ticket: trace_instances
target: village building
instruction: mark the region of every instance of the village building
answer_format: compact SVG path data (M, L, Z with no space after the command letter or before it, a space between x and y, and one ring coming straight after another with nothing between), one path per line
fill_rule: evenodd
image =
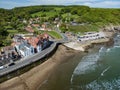
M41 26L38 24L34 24L30 25L37 28Z
M20 58L29 56L34 54L40 52L49 46L49 35L46 33L43 34L35 36L34 35L30 35L30 38L29 36L28 38L29 34L26 38L25 35L21 34L23 35L14 35L13 40L13 44L12 42L11 46L7 46L2 48L0 52L0 69L2 69L4 65L11 63L17 60L20 60Z
M33 29L29 24L26 28L25 26L25 30L29 32L29 33L33 33L35 31Z
M84 35L80 36L78 36L78 41L83 41L94 40L104 38L107 36L102 32L88 32Z
M18 38L21 40L15 40L13 41L17 41L15 45L15 47L18 53L23 57L34 54L34 53L38 53L38 52L42 51L42 49L46 47L48 43L49 39L49 38L48 34L43 34L45 35L38 35L36 38L35 36L31 37L27 38L29 37L25 38L23 37L22 39Z
M18 54L13 46L5 46L7 47L3 47L0 52L0 69L4 68L4 65L12 62L21 58Z
M41 27L38 28L38 30L49 31L51 31L51 28L48 28L47 24L42 24Z

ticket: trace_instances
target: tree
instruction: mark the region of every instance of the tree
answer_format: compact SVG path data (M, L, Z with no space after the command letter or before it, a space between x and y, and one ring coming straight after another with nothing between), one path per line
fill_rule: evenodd
M60 28L63 33L66 33L64 32L68 31L67 25L65 24L61 24Z
M40 16L42 17L46 17L46 14L44 13Z
M5 36L9 35L8 34L7 30L5 30L5 27L1 27L0 30L0 35Z
M2 43L6 41L7 40L5 40L8 35L7 29L6 31L4 26L1 26L0 31L0 46L5 44Z

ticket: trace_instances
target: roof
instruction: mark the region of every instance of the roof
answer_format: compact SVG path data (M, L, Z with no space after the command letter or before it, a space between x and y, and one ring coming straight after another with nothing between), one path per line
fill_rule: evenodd
M31 45L34 47L36 47L39 40L38 37L32 37L28 39L28 41L30 44Z
M46 28L47 25L46 24L42 24L42 28Z
M32 24L32 26L37 27L41 26L38 24Z
M24 29L27 31L33 33L34 31L31 26L28 26Z
M46 33L44 33L44 37L47 38L49 38L49 35Z
M13 50L13 46L5 46L7 47L3 47L3 49L4 51Z

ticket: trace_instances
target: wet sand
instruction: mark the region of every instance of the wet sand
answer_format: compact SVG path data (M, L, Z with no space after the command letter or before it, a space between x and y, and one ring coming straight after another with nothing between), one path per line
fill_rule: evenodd
M105 34L107 38L96 39L94 40L90 40L82 42L75 41L73 42L65 43L64 45L75 50L84 51L86 51L91 47L96 44L111 44L109 45L113 44L113 37L115 33L113 32L104 32L104 34Z
M79 52L72 49L66 47L62 45L60 45L54 55L46 61L40 65L39 65L34 68L33 68L27 72L19 76L13 78L0 84L0 90L36 90L38 89L38 85L39 86L47 80L52 72L54 71L56 67L62 63L68 62L66 61L71 59L68 58L71 58L75 56L75 55Z
M33 68L25 73L19 76L13 78L0 84L0 90L35 90L39 89L39 88L49 77L55 69L56 68L63 63L68 62L66 61L71 60L68 58L72 58L78 54L76 53L80 53L80 51L77 51L69 48L62 45L60 45L57 50L55 54L50 58L46 61L40 65L39 65L34 68ZM100 43L101 43L101 41L97 41ZM81 53L83 53L82 51Z

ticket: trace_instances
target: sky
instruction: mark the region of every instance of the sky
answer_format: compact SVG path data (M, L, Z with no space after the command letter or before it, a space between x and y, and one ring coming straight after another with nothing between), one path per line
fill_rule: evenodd
M120 8L120 0L0 0L0 8L4 8L9 9L16 7L28 6L39 5L84 5L92 7L105 8Z

